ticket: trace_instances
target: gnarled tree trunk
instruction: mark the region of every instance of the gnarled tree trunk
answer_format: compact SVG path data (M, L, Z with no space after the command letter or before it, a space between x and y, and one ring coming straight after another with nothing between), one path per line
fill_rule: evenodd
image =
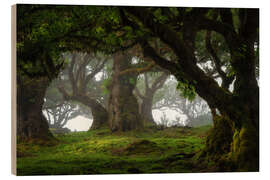
M92 124L89 130L96 129L103 127L108 126L108 113L107 111L100 103L93 99L87 96L88 95L81 94L78 92L76 91L72 93L74 94L68 94L64 88L64 87L59 86L61 87L58 87L59 91L63 94L63 98L68 101L70 100L77 101L83 104L91 109L93 120Z
M204 16L207 11L198 11L194 10L188 18L183 20L183 35L183 39L179 38L177 32L165 25L155 21L152 13L143 8L129 7L127 11L139 18L144 25L148 28L164 42L170 46L179 59L176 64L163 58L158 55L148 42L141 42L145 55L150 56L159 65L169 70L179 81L186 80L194 86L195 90L201 97L207 101L208 105L212 108L217 108L228 123L227 130L232 130L233 137L230 144L230 149L228 153L224 152L224 157L229 161L234 162L236 170L247 171L258 171L259 167L259 89L255 73L255 58L254 49L256 38L258 38L259 20L259 13L258 9L239 9L239 32L236 32L233 22L232 14L230 9L223 9L220 14L221 21L217 21L208 19ZM204 30L215 31L219 33L223 36L230 51L231 58L230 62L235 74L235 89L233 93L221 87L211 78L206 75L196 64L197 60L194 49L194 43L195 31ZM215 125L217 131L221 130L219 126ZM213 141L216 136L211 136Z
M223 116L228 116L227 120L230 125L233 134L229 153L227 154L228 158L227 159L233 162L236 169L240 171L259 171L259 89L256 78L255 73L255 65L254 46L254 42L247 37L245 41L240 41L235 44L230 44L232 53L233 65L236 71L236 78L234 86L234 96L231 100L230 104L225 104L215 102L216 106L220 106L219 108Z
M109 118L110 126L112 131L126 131L141 128L142 126L142 120L139 113L139 106L136 98L133 93L133 91L136 85L137 78L137 74L131 73L127 73L123 75L120 74L122 71L129 68L131 64L131 57L125 54L119 52L115 55L114 60L113 74L112 81L110 85L110 89L109 110Z
M77 97L76 95L76 100L77 100L87 106L91 108L92 115L93 117L93 121L91 126L89 130L98 129L102 127L108 127L108 113L106 109L99 103L97 101L90 98L86 96L82 96L78 95Z
M255 94L250 94L242 97L246 99L236 100L235 105L234 103L235 108L240 106L239 110L239 114L235 114L232 124L233 124L233 137L231 145L231 156L232 160L236 163L238 170L243 171L259 171L259 97L259 93L258 89L251 92ZM248 91L250 90L245 90Z
M216 171L259 171L259 132L258 127L253 125L251 117L248 115L252 112L246 112L246 115L239 113L239 117L235 116L235 119L231 120L228 116L224 115L219 116L217 115L213 117L214 127L210 132L206 142L206 146L203 152L201 158L216 162ZM235 121L239 121L236 124Z
M38 78L28 79L24 78L19 80L17 84L17 135L20 140L40 139L47 140L53 137L49 130L48 123L42 112L42 105L43 107L45 93L48 86L49 82L47 78Z

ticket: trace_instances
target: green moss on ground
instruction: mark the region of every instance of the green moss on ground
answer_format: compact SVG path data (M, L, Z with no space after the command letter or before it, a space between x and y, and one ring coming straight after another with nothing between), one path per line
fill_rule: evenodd
M85 132L76 132L59 135L55 135L58 140L56 144L38 144L18 142L17 149L17 171L18 175L71 174L109 174L132 173L165 173L188 172L199 172L190 161L191 157L197 152L204 147L205 137L208 130L212 127L208 126L207 127L193 128L189 129L183 128L167 128L163 130L159 130L154 128L147 128L142 131L133 131L122 133L113 133L108 129L102 129Z

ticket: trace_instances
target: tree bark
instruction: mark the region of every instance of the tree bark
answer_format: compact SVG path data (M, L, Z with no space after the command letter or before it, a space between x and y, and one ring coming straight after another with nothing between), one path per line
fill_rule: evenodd
M138 129L142 127L142 120L139 113L139 106L136 98L133 93L134 88L135 88L138 74L132 73L126 73L123 75L119 75L122 71L129 68L131 64L131 57L126 54L120 52L115 55L114 59L113 74L112 81L109 88L110 89L109 108L109 117L110 127L112 131L127 131L135 129Z
M149 28L154 34L171 47L179 59L177 63L171 62L157 55L153 48L146 42L141 43L145 54L151 57L159 65L169 70L179 81L186 80L194 86L196 91L201 97L207 101L208 105L212 108L218 108L222 116L229 125L226 130L232 129L233 137L231 141L231 146L229 152L224 152L223 157L228 156L227 160L234 162L236 170L247 171L258 171L259 167L259 89L256 78L255 73L254 42L258 31L259 14L257 9L242 9L240 12L244 18L240 20L240 26L239 33L236 33L233 26L230 22L231 18L231 12L227 11L221 14L222 18L226 22L222 22L208 19L204 16L199 14L194 16L192 20L194 21L193 26L197 26L195 30L213 30L223 35L229 48L231 56L231 64L235 72L236 79L235 84L235 89L233 93L220 87L214 80L206 75L196 64L196 58L193 51L191 51L192 47L179 37L177 33L168 26L154 21L154 16L144 8L130 7L126 10L139 18L145 26ZM217 131L221 128L216 124ZM213 140L218 136L211 136ZM218 119L213 121L218 124ZM197 8L197 13L201 10Z
M73 93L72 95L68 94L64 88L64 87L59 86L61 87L58 87L59 91L63 94L63 98L68 101L70 100L77 101L83 104L91 109L93 120L92 124L89 130L96 129L98 129L102 127L108 126L108 113L106 109L98 102L95 100L91 98L86 95L79 93L78 91L74 92Z
M108 113L106 109L99 103L97 101L90 98L86 96L77 96L76 98L78 101L91 108L92 115L93 117L93 121L91 126L89 130L99 129L100 128L104 127L108 127Z
M139 90L140 89L135 88L135 93L137 96L141 101L140 108L139 106L140 112L140 113L145 124L156 124L154 120L152 112L153 100L155 93L163 86L165 82L168 77L168 72L164 71L159 77L154 80L151 86L150 85L147 74L144 74L144 79L145 91L143 95Z
M155 123L152 112L152 106L153 96L148 96L144 98L141 106L141 114L143 119L145 123L154 124L155 124Z
M19 78L17 85L17 133L18 139L23 140L40 139L44 140L48 140L53 138L52 134L50 133L48 123L42 112L42 107L44 102L44 98L46 90L49 84L49 80L46 78L36 78L28 79L24 78L23 80Z
M153 117L152 111L153 101L154 95L157 89L151 89L147 87L146 86L146 91L145 95L141 97L142 101L141 105L140 106L140 113L145 124L155 125L156 124Z

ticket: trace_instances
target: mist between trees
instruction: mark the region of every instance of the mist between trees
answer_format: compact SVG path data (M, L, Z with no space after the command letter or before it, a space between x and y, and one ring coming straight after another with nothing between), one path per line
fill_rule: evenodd
M71 126L67 126L69 121L73 120L73 124L80 124L80 120L79 116L89 119L89 123L88 127L95 126L96 123L91 111L99 111L92 106L86 103L84 99L76 98L76 94L80 93L92 99L97 105L98 103L108 112L108 99L110 92L108 85L112 80L113 66L113 58L100 53L93 54L81 53L68 53L62 55L66 62L66 66L56 79L52 81L46 92L43 107L43 112L49 124L50 128L56 131L68 131L67 127L71 129L78 130ZM174 126L187 126L192 127L196 126L212 124L212 118L210 110L206 102L197 95L194 99L189 100L182 95L180 90L177 89L177 81L174 77L164 70L153 66L144 72L130 72L136 74L136 80L129 78L131 84L136 82L133 92L138 102L140 116L147 122L155 124L163 127ZM122 71L124 76L124 72L135 70L144 66L145 62L138 57L134 56L130 60L131 65ZM86 130L86 126L80 128ZM68 96L69 92L73 95ZM210 64L207 68L211 68Z

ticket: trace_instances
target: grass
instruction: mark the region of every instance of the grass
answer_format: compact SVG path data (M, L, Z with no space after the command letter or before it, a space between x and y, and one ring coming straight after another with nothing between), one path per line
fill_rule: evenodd
M94 130L89 132L75 132L63 135L55 135L59 142L55 145L40 145L28 143L18 143L17 148L17 175L46 175L77 174L109 174L142 173L165 173L194 172L194 165L191 163L189 155L197 152L204 147L205 136L210 127L209 125L204 127L194 128L189 129L183 128L169 128L162 130L150 129L146 129L142 131L132 131L124 133L116 133L112 134L109 129Z

